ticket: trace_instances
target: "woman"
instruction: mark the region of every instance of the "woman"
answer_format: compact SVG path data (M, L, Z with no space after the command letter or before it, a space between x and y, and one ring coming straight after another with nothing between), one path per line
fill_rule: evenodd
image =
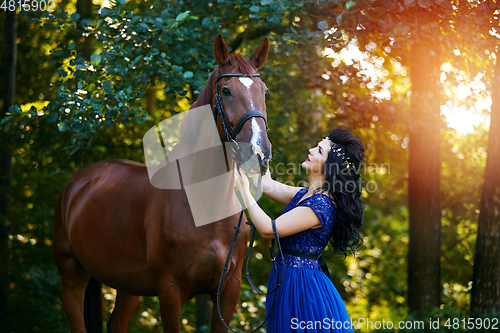
M301 166L309 172L309 189L285 185L271 179L268 171L262 181L262 192L271 199L286 206L281 216L276 219L275 223L283 252L284 264L281 259L281 253L277 257L278 282L281 280L282 268L285 264L285 276L281 285L276 292L267 296L266 305L266 314L271 311L267 324L267 332L352 332L351 324L344 303L328 276L321 270L318 258L325 248L329 241L335 252L347 256L348 252L354 252L362 243L361 235L355 230L362 226L364 205L360 199L362 186L360 180L359 170L364 154L364 147L361 141L353 136L347 129L339 128L334 130L314 147ZM241 193L251 219L256 228L266 238L274 238L271 218L257 205L249 189L249 183L244 171L240 169L241 175L236 172L236 184ZM276 287L276 276L273 268L270 277L268 291Z

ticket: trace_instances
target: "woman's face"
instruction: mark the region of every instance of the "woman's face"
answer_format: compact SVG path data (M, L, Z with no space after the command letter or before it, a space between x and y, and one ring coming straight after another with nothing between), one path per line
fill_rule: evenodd
M310 174L322 174L323 168L329 152L332 145L332 142L327 138L320 141L316 147L309 149L309 154L305 160L302 164L303 168L309 171Z

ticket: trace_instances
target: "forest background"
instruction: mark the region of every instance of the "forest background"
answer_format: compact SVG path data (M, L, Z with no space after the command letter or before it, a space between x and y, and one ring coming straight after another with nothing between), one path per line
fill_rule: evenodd
M484 316L497 319L500 303L500 96L498 51L499 4L495 1L422 0L238 1L124 1L112 2L82 0L54 2L52 13L47 12L51 1L32 1L28 11L9 12L13 2L2 2L0 34L2 62L0 133L0 332L67 332L69 328L62 308L60 279L52 256L53 210L60 189L76 170L99 160L119 158L143 162L142 137L150 127L189 108L214 68L213 42L218 33L222 34L231 50L247 56L268 36L271 46L267 62L260 72L271 93L267 97L269 137L273 145L272 178L295 185L306 184L307 176L300 166L310 148L335 127L347 127L366 144L366 160L361 170L364 187L362 198L367 205L362 230L364 245L358 254L343 260L327 249L325 253L334 284L343 298L351 317L397 322L406 318L441 318L443 331L447 319ZM265 317L265 299L253 293L245 278L232 325L246 331L258 325ZM161 332L161 326L157 299L143 297L131 323L131 332ZM182 332L205 332L207 300L200 297L190 301L182 308ZM250 267L257 285L266 286L271 265L268 257L270 241L258 238ZM263 198L261 207L273 217L278 217L284 207ZM115 292L103 286L105 317L109 317Z

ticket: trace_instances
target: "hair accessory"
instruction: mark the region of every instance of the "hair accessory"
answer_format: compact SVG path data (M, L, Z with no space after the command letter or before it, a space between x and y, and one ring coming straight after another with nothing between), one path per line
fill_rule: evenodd
M333 143L333 144L331 147L332 151L336 153L339 158L346 164L346 168L347 168L354 171L355 169L354 163L350 162L350 157L346 157L344 152L341 152L342 147L337 147L335 143ZM328 136L327 139L329 139Z

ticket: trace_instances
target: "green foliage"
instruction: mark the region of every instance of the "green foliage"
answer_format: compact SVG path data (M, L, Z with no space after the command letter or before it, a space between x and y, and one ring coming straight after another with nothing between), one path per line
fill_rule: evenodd
M42 152L37 154L25 147L20 147L13 166L14 174L13 186L14 190L12 200L15 204L10 207L12 226L9 244L10 262L4 269L9 273L9 322L10 332L44 332L48 330L52 332L67 332L67 327L62 309L62 301L60 297L60 287L59 276L52 258L53 209L54 201L69 175L54 176L46 166L58 157L51 153L49 157Z
M99 44L97 52L87 61L76 54L74 42L62 42L50 50L53 66L58 66L57 96L43 109L40 118L52 122L57 121L59 131L73 130L73 138L68 146L73 152L82 148L87 148L102 126L108 127L112 124L129 124L133 121L140 123L149 118L140 105L140 101L148 87L158 87L164 91L165 99L172 101L184 96L189 100L201 90L209 73L214 67L212 45L214 36L221 25L256 9L260 14L255 17L262 27L273 25L278 28L285 14L302 6L301 2L263 2L263 7L250 6L250 2L239 4L237 13L229 2L223 16L216 16L222 8L210 9L212 5L208 3L194 5L188 2L164 1L154 1L154 11L141 11L134 2L115 2L111 8L103 8L95 20L79 20L79 15L60 11L52 14L44 13L23 13L29 21L33 21L46 28L58 27L63 32L70 29L81 29L82 33L92 36ZM247 22L241 21L238 26L222 29L222 33L226 34L246 26Z

